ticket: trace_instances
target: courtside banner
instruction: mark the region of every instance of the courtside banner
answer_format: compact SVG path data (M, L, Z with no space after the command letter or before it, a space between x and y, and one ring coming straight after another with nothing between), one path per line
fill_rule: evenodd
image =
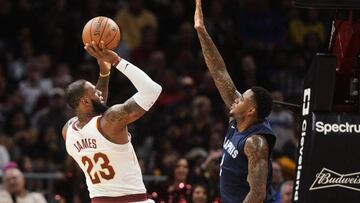
M301 134L306 134L302 145L300 137L299 151L297 163L297 171L294 189L293 198L293 202L310 203L318 202L321 203L351 203L360 202L360 114L330 113L309 113L309 116L304 116L303 123L307 124Z

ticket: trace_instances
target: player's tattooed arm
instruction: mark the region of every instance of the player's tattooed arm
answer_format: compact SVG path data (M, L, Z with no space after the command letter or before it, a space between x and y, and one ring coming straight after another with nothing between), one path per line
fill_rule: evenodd
M138 119L144 115L146 111L135 102L134 98L129 98L126 102L122 104L118 104L111 107L106 111L104 115L107 121L108 121L119 127L124 127L128 124L133 122Z
M197 32L199 38L206 64L215 82L215 84L219 91L221 96L228 108L230 108L233 103L237 97L236 88L226 68L224 61L219 52L208 33L205 27L204 23L202 10L201 5L201 0L196 0L196 8L194 18L194 26Z
M254 135L247 139L245 144L244 151L248 159L248 175L247 180L250 186L250 190L245 199L243 203L260 203L264 201L266 196L266 187L268 172L268 163L269 149L268 144L266 140L263 136L259 135Z

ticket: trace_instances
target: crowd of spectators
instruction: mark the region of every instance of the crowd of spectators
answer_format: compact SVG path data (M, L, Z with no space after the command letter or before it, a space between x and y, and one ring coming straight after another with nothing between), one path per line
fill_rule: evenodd
M219 202L218 182L219 165L222 154L222 144L228 122L228 113L205 65L193 25L194 1L176 0L75 0L0 0L0 168L10 161L15 161L23 172L62 172L66 175L56 192L69 202L86 202L87 194L82 175L72 160L67 155L60 131L65 122L74 115L64 101L64 89L71 82L80 78L96 82L98 75L97 61L85 53L81 39L82 28L90 18L102 15L114 19L121 27L121 42L116 51L124 58L141 68L163 86L163 92L154 107L143 118L131 125L130 129L143 174L156 176L163 175L168 177L168 182L147 182L148 194L158 202ZM291 0L206 0L203 5L206 25L225 61L230 74L239 90L243 91L254 85L260 85L270 90L276 100L300 103L303 89L303 79L315 53L326 51L331 20L328 13L313 9L293 8ZM273 184L280 202L288 202L294 173L298 135L298 111L275 105L269 119L278 137L273 156L274 177ZM119 71L112 70L109 91L109 104L121 103L134 94L135 88Z

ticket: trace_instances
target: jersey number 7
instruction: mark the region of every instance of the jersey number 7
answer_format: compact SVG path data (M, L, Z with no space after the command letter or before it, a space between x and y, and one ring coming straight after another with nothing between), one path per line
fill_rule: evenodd
M98 152L93 156L93 160L86 156L83 156L81 160L85 167L86 167L87 164L87 172L92 182L92 184L97 184L101 182L100 178L100 177L104 179L107 180L114 178L115 174L115 172L112 166L108 164L110 163L110 162L108 158L105 153ZM93 177L91 174L94 165L98 163L100 159L102 160L101 169L102 170L95 171Z

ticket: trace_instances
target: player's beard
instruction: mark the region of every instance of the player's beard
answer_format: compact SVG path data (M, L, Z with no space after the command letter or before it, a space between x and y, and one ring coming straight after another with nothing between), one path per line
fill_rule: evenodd
M105 104L98 101L92 100L91 101L93 105L94 110L96 114L103 114L109 107Z

